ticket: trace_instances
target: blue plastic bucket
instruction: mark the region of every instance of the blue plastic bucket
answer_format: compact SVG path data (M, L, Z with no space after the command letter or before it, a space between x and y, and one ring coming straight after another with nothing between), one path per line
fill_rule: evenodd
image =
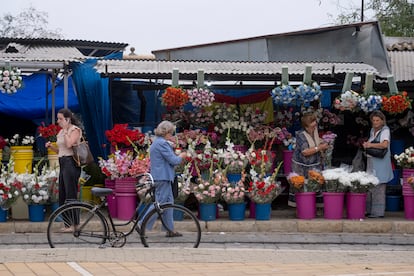
M394 176L392 180L388 182L388 185L400 185L400 169L394 169L393 172Z
M29 220L32 222L43 222L45 219L45 206L40 204L30 204L32 205L28 205L29 211Z
M400 204L401 196L389 195L387 195L386 198L386 211L396 212L400 210Z

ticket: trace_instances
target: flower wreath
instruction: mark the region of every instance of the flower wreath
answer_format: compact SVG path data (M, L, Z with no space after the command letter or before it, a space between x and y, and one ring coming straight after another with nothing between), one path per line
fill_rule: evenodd
M22 80L21 73L20 69L14 67L12 68L4 68L0 69L0 90L2 93L13 94L17 92L17 89L21 88L22 84Z

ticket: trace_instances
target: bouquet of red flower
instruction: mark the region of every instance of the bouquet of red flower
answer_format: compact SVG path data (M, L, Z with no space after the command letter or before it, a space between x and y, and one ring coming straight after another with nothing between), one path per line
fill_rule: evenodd
M128 124L115 124L113 128L113 129L105 131L105 134L108 140L111 144L113 147L122 148L130 147L132 146L131 142L135 144L136 145L143 146L145 142L145 135L138 130L134 130L128 129Z
M7 141L1 136L0 137L0 149L2 149L7 145Z
M411 108L411 101L408 96L406 91L404 91L400 94L392 94L389 96L383 96L382 103L382 109L387 112L391 114L398 114L404 112L406 109Z
M162 104L165 106L174 108L181 107L189 101L189 97L187 92L180 88L176 87L168 87L165 91L162 96Z
M49 141L52 142L56 142L57 140L57 135L61 129L61 128L59 125L55 124L51 124L47 126L42 122L42 126L41 124L38 128L38 131L41 137L43 137Z

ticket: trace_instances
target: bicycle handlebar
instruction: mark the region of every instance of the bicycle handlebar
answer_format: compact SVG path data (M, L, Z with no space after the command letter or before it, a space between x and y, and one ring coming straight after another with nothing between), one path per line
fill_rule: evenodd
M137 175L138 183L137 181L136 188L141 188L145 186L147 187L145 188L150 188L154 187L154 180L151 174L149 173L144 173Z

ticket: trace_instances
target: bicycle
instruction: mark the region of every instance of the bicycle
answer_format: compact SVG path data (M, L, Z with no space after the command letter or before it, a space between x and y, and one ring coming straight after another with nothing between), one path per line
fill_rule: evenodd
M48 244L51 248L62 247L76 247L94 244L103 247L108 241L111 247L123 247L126 243L127 237L136 231L144 247L188 247L198 248L201 238L201 230L199 221L195 215L186 207L172 203L160 204L155 200L155 190L154 181L150 173L145 173L138 176L138 181L136 187L137 191L141 189L147 189L145 194L149 194L152 202L142 209L142 202L138 205L134 214L129 221L116 223L108 211L106 216L103 209L106 204L106 196L111 195L114 191L109 188L101 188L95 187L91 190L93 195L101 198L101 202L94 204L78 201L66 203L55 210L51 215L48 222L47 233ZM169 229L162 215L165 212L175 212L181 212L183 219L178 221L174 220L174 231L179 231L182 236L177 236L171 237L165 234L173 231L173 229Z

